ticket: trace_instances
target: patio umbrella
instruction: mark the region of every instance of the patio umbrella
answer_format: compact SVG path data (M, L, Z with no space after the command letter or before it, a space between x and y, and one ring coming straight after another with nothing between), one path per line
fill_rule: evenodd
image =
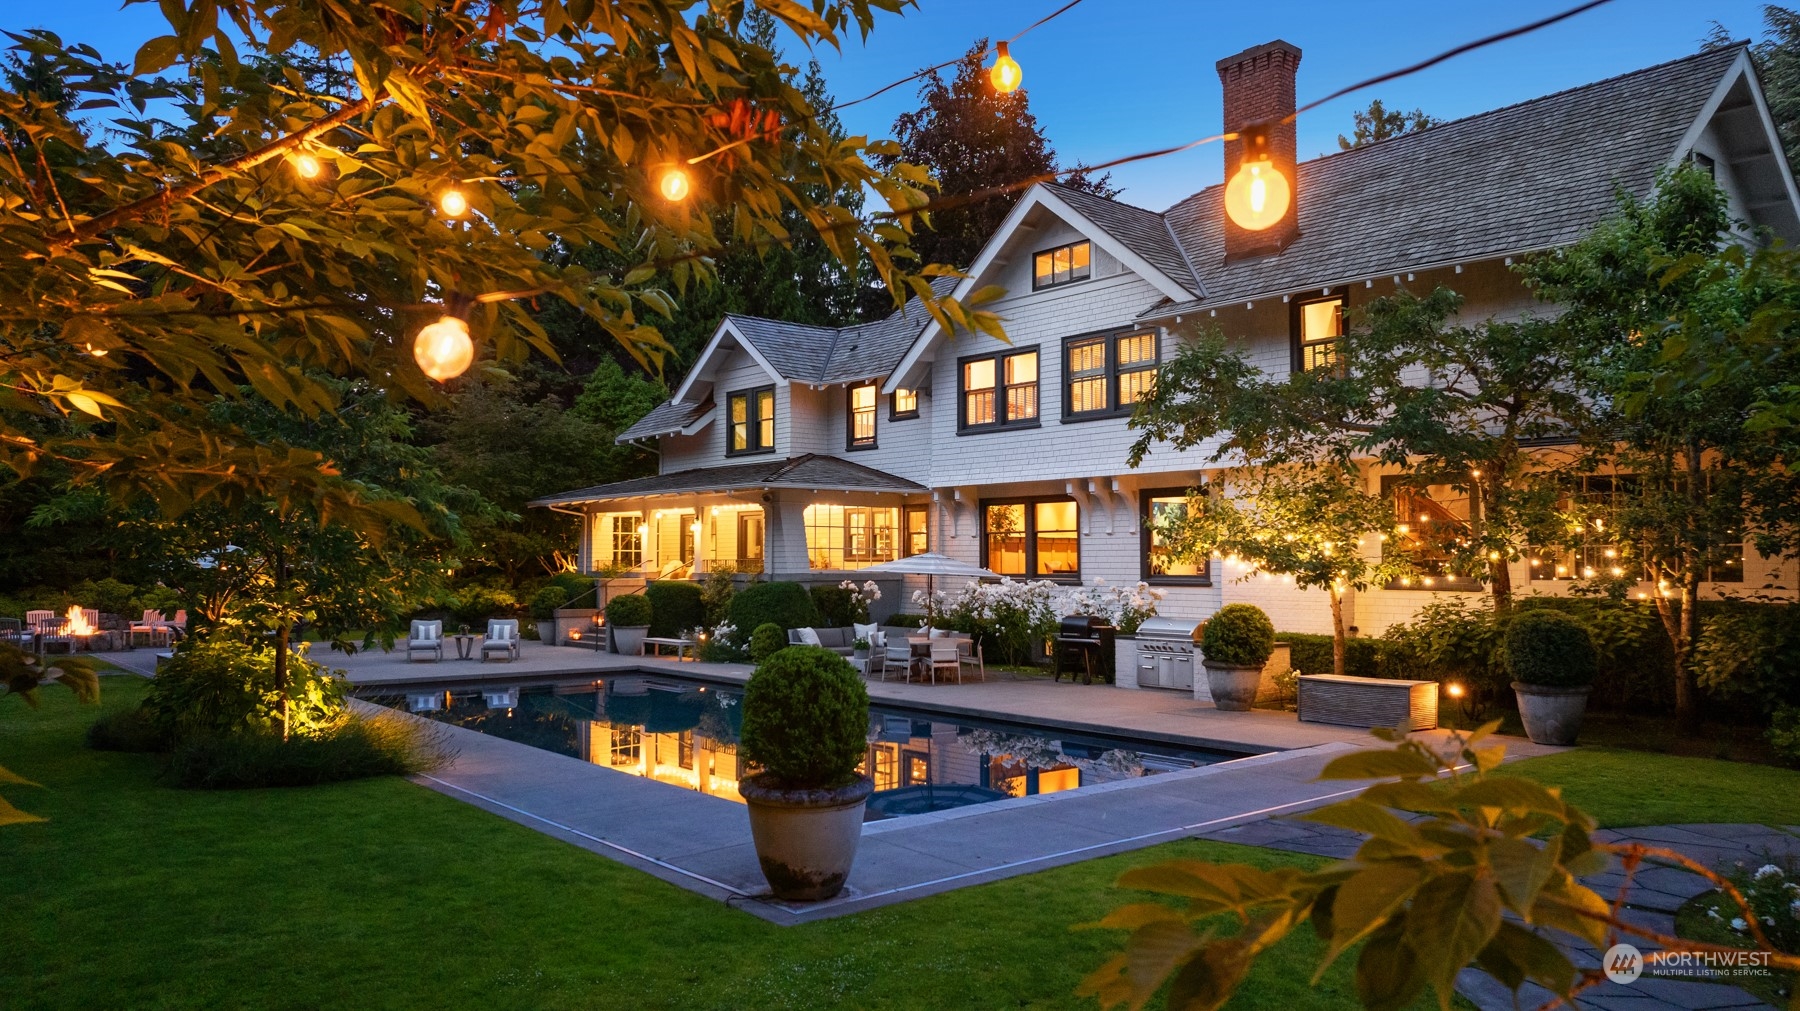
M1001 575L983 567L955 559L941 553L927 552L899 558L869 566L859 570L859 574L872 574L879 573L909 575L924 575L928 578L927 619L929 625L932 617L931 610L936 576L957 577L968 579L1001 579Z

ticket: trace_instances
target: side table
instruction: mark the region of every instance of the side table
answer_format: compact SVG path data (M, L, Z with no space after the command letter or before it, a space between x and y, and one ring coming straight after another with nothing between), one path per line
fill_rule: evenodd
M473 633L454 633L450 636L454 641L458 659L466 660L471 658L475 642L482 637Z

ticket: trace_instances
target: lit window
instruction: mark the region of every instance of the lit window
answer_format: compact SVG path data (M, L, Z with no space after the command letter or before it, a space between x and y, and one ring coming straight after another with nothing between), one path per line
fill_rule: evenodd
M893 560L897 555L899 516L900 510L895 507L852 507L824 504L806 506L803 514L811 568L817 570L854 569L879 562Z
M775 447L775 395L773 386L758 390L742 391L730 394L727 399L728 407L728 454L741 454L772 451Z
M1397 475L1387 475L1382 478L1382 492L1392 494L1396 512L1397 536L1383 544L1384 554L1394 553L1405 556L1423 578L1391 584L1389 588L1479 590L1480 580L1454 572L1451 564L1469 536L1469 499L1466 491L1450 485L1410 486L1400 483Z
M1038 351L1032 350L966 360L962 363L961 378L962 430L1015 425L1035 425L1038 415Z
M1343 317L1346 299L1342 296L1326 298L1297 303L1294 315L1295 339L1296 345L1295 368L1302 372L1341 367L1338 351L1338 342L1343 333Z
M1073 338L1065 344L1065 391L1064 414L1067 418L1103 416L1126 412L1153 389L1159 358L1159 335L1154 332L1132 332L1123 334Z
M1040 289L1086 279L1091 276L1091 243L1084 240L1036 253L1034 257L1033 288Z
M847 392L849 426L848 449L863 449L876 447L876 410L878 390L875 384L871 382L849 387Z
M611 564L623 568L638 568L643 562L643 536L641 532L642 518L639 513L612 514L607 518L609 522L609 553Z
M905 554L909 556L929 552L928 507L923 505L904 507L905 527Z
M984 506L983 565L998 574L1016 576L1045 576L1053 578L1079 578L1079 509L1075 502L1063 498L989 503Z
M891 420L917 417L919 413L919 397L918 390L901 388L896 390L893 394L890 415Z
M1188 514L1188 492L1182 489L1143 491L1141 498L1142 579L1150 582L1201 585L1210 585L1209 560L1205 557L1177 559L1173 554L1162 531L1169 523L1183 520Z

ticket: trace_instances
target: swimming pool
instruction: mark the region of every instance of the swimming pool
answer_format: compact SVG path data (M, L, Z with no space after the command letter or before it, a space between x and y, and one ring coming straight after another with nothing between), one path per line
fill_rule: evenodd
M449 684L362 695L369 701L671 785L741 802L736 784L745 772L737 754L743 692L737 686L666 676L636 674L498 687ZM866 818L876 820L1032 795L1054 793L1208 765L1245 755L1118 739L1072 729L1011 724L879 705L872 706L864 771L876 781Z

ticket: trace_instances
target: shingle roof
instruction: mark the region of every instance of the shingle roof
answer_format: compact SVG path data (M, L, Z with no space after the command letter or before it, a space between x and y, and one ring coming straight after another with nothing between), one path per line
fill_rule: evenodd
M620 443L672 434L680 431L697 420L713 407L713 399L708 398L694 403L677 403L669 400L659 404L618 436L616 441Z
M931 318L917 298L910 298L903 308L881 320L839 328L794 324L766 318L732 314L727 317L733 329L753 345L784 379L796 382L819 383L841 383L884 377L891 371ZM933 291L940 297L952 291L959 278L937 278L932 281Z
M899 493L924 492L924 487L899 477L835 457L809 454L791 458L769 458L747 463L686 470L595 486L533 500L526 505L537 507L572 504L664 494L716 492L752 488L788 488Z
M1045 186L1088 219L1194 295L1199 296L1203 291L1188 260L1164 216L1155 212L1057 184Z
M1282 254L1224 262L1222 186L1210 186L1164 213L1193 262L1211 302L1249 298L1424 266L1562 246L1576 241L1615 208L1615 186L1637 195L1647 193L1743 46L1729 46L1444 124L1372 145L1299 164L1297 180L1299 237Z

